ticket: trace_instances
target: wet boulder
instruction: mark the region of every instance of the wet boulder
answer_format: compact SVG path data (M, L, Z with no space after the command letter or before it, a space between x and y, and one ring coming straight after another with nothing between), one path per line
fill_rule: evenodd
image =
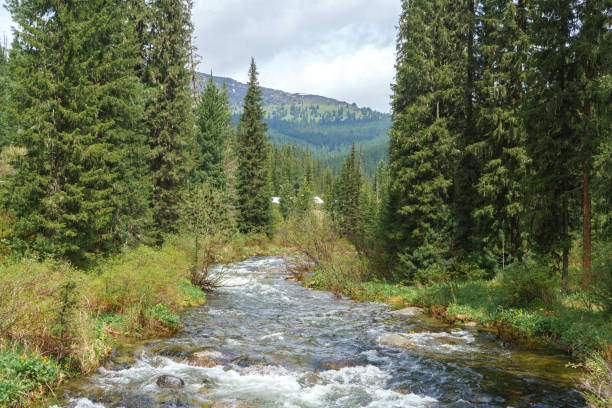
M184 387L185 385L184 381L180 378L174 376L168 375L163 375L158 378L156 382L157 386L161 388L175 389L179 389Z
M391 347L400 348L412 349L417 347L417 343L403 335L398 333L388 333L381 335L378 339L378 344Z
M353 367L357 366L358 365L357 361L348 359L344 359L342 360L328 361L321 364L321 368L325 370L329 370L338 371L344 368Z
M409 307L398 310L391 312L396 315L407 317L415 317L420 316L424 314L424 310L420 308L416 307Z
M217 366L223 366L228 364L230 359L227 355L217 351L203 351L192 354L189 358L187 362L191 365L206 368L211 368Z
M239 357L232 359L231 362L233 364L240 367L254 367L252 366L258 367L267 366L268 362L264 358L260 357L248 356L239 356Z

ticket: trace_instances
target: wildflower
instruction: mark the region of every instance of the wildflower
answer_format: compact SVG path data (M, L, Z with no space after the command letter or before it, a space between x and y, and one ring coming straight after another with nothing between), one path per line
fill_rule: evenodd
M24 359L24 355L21 355L20 358L22 361Z

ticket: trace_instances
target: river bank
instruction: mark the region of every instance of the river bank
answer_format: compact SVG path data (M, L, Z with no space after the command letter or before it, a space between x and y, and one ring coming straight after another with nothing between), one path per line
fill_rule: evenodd
M190 271L193 254L192 241L186 237L173 237L161 248L141 247L124 251L110 259L103 260L89 270L79 270L62 261L25 258L0 262L0 407L46 406L58 387L69 379L92 373L103 363L115 345L126 339L142 339L172 336L183 325L178 314L187 307L204 304L206 300L205 293L190 282ZM263 237L235 236L217 249L216 262L228 263L258 255L283 254L290 250L281 248Z
M459 327L482 327L492 331L502 340L505 347L546 351L561 351L572 357L574 367L584 367L584 377L577 385L585 390L585 395L595 407L605 407L612 403L612 366L610 362L612 357L612 325L608 316L588 305L580 305L575 298L568 296L553 302L534 303L528 306L516 307L511 306L511 293L499 280L485 281L470 281L417 287L371 281L359 279L364 274L359 272L364 266L355 254L347 253L328 258L309 273L297 272L303 285L310 288L325 290L360 301L379 301L388 303L394 308L419 307L431 317Z
M501 348L493 334L472 328L456 328L426 317L412 318L391 312L385 304L378 302L358 302L323 291L308 290L289 279L285 260L277 257L252 259L226 266L227 286L208 296L206 305L187 309L181 315L185 327L173 337L122 344L95 375L82 378L61 388L62 408L138 406L143 407L178 406L202 407L286 408L344 408L367 407L393 408L455 406L491 406L584 407L584 402L576 390L571 387L574 370L565 369L564 359L542 353ZM383 344L386 335L401 332L412 344L411 348L400 348ZM169 390L157 386L157 380L164 376L172 376L185 382L182 388Z

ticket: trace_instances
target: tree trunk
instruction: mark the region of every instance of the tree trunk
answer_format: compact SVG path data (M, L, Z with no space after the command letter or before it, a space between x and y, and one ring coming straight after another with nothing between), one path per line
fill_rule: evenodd
M591 277L591 198L589 192L589 182L587 165L585 162L584 167L584 176L583 199L584 208L583 213L583 267L585 271L585 282L586 284L590 283Z
M564 238L563 255L562 278L565 288L567 288L569 262L569 218L568 207L569 207L567 195L563 196L563 209L564 227L563 234Z

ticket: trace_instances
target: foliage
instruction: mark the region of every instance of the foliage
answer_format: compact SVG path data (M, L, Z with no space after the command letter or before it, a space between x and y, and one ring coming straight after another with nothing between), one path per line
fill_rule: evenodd
M211 268L217 261L216 250L226 242L233 231L234 221L231 217L227 200L221 190L212 187L207 183L194 186L189 190L184 205L182 220L188 233L193 236L193 259L190 274L191 283L204 290L209 291L216 288L221 284L222 278L221 274L213 274Z
M238 125L238 146L236 154L238 159L237 182L237 222L240 231L244 233L251 232L272 233L271 215L271 199L267 161L268 157L269 145L266 134L267 126L263 121L264 114L261 89L258 83L258 75L254 59L252 59L249 73L249 87L244 102L244 110Z
M16 31L10 58L11 78L9 116L16 129L14 146L28 149L26 155L12 164L16 172L2 197L2 206L11 209L18 218L16 228L20 238L39 251L66 257L77 263L92 261L99 253L114 248L125 241L130 229L136 229L145 209L135 185L142 175L141 161L143 138L138 126L143 110L142 89L130 68L136 61L136 47L130 25L122 17L127 4L121 1L80 3L9 1L8 7L20 28Z
M17 406L21 403L25 403L27 399L37 394L44 393L46 386L50 386L61 378L62 373L57 360L36 354L32 355L25 352L22 347L15 345L8 347L4 345L0 347L0 406Z
M197 127L196 136L196 154L194 171L195 175L194 182L205 182L216 188L224 188L226 181L224 163L225 147L231 135L232 130L230 110L228 102L227 89L225 85L221 90L216 86L212 74L201 95L196 111L196 123Z
M596 408L602 408L612 406L612 363L601 355L597 354L592 354L587 359L585 363L586 374L584 376L582 382L584 389L584 394L591 407Z
M178 232L178 222L183 194L194 164L192 155L194 140L195 120L192 107L192 74L188 68L193 52L191 38L193 27L191 21L192 1L178 0L156 0L146 3L150 6L144 13L144 23L138 27L148 27L140 36L140 48L147 51L142 62L146 62L140 73L141 80L151 92L151 97L147 101L145 120L148 146L150 150L148 155L149 175L153 184L153 197L151 202L156 239L158 244L162 244L164 235Z
M498 280L502 288L507 291L511 306L517 307L522 306L527 306L537 301L549 304L555 300L559 287L558 277L551 276L550 268L540 259L528 256L526 258L509 266L498 276Z
M147 309L146 313L150 319L156 320L166 327L170 329L175 329L180 327L181 325L180 317L170 309L166 306L162 304L158 304L151 308Z

